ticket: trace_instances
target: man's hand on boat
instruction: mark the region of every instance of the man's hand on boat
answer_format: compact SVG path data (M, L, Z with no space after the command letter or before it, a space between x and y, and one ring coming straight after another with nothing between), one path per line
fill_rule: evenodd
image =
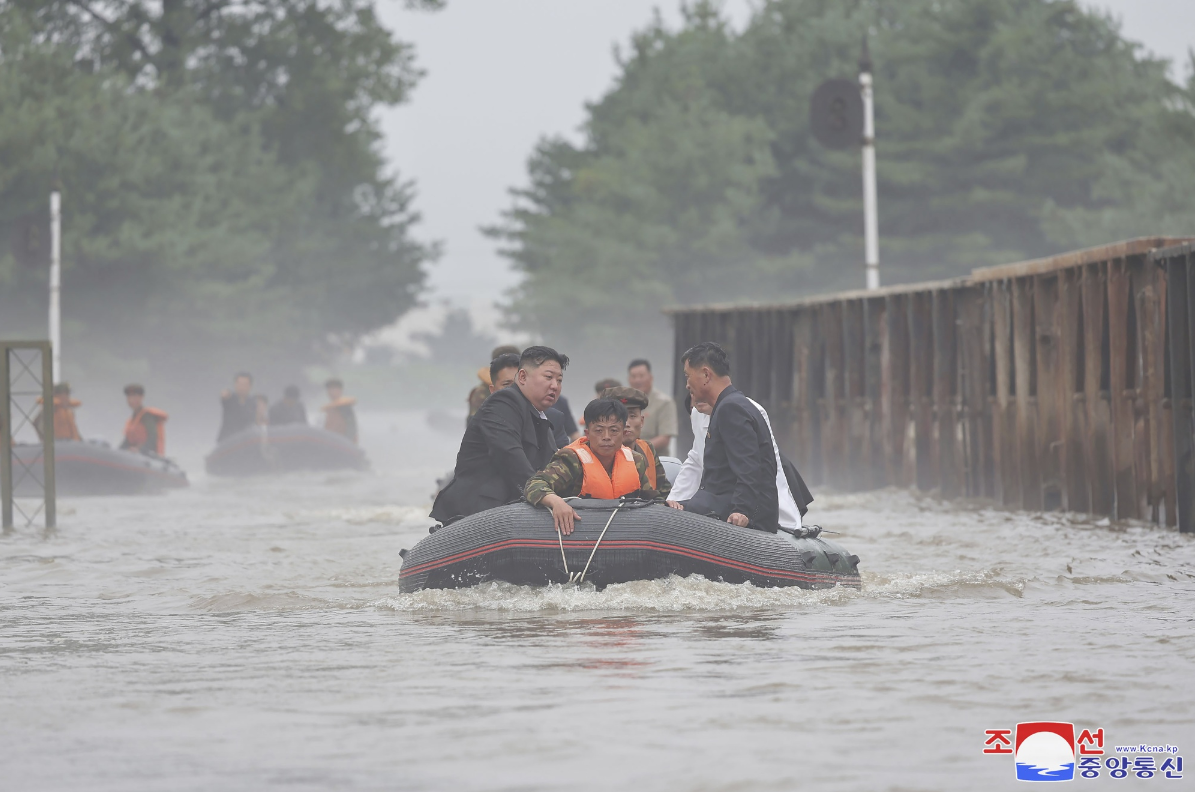
M544 496L540 504L548 507L552 512L555 528L563 535L570 535L574 530L575 522L582 520L579 514L560 496L553 493Z
M666 505L671 508L683 511L684 507L681 503L671 500L667 500Z
M743 514L735 512L729 515L727 522L740 527L747 527L749 523L749 518Z

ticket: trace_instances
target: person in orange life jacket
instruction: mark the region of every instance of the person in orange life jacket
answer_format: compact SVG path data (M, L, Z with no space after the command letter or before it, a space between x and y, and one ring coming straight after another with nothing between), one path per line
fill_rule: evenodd
M624 445L627 416L626 408L621 402L610 399L596 399L585 408L586 435L557 452L547 466L528 480L524 491L525 499L534 506L541 504L552 511L555 526L564 536L572 533L579 516L564 498L589 497L599 499L615 499L627 496L649 500L657 499L657 494L648 482L646 458L639 451Z
M644 411L649 403L649 397L641 391L631 387L614 387L603 391L601 397L618 401L626 407L628 416L624 438L624 445L639 450L647 460L648 481L652 488L662 497L667 496L671 488L668 478L654 446L641 436L645 420Z
M138 384L129 384L124 389L127 403L133 414L127 421L124 432L124 439L120 447L123 449L154 453L160 456L164 455L165 445L164 424L169 416L165 412L144 405L144 387Z
M324 384L330 401L321 409L326 413L325 420L325 430L341 435L355 443L358 441L357 423L353 406L357 402L355 398L343 396L343 383L340 379L332 378Z
M60 382L53 387L53 416L54 436L55 440L82 440L77 427L74 411L82 404L78 400L71 399L71 389L68 382ZM42 435L42 418L43 412L40 408L31 421L40 439ZM41 405L43 401L39 398L37 403Z

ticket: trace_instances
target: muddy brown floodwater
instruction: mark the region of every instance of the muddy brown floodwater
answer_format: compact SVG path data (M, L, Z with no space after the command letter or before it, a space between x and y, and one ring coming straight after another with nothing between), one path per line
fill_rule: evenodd
M0 787L11 790L773 790L975 790L1016 788L1012 759L982 754L986 730L1042 719L1104 729L1109 745L1170 744L1195 761L1195 538L1142 524L1110 525L1069 514L1036 515L947 505L903 492L818 497L810 516L862 559L862 591L763 590L696 579L673 579L594 589L525 589L496 584L454 592L398 593L399 550L425 536L431 481L451 465L457 439L434 428L423 412L361 416L375 471L230 482L195 476L192 489L162 497L62 500L60 528L50 536L28 527L0 538ZM1110 779L1106 771L1088 787L1138 786L1145 781ZM1148 786L1179 789L1185 782L1156 777ZM202 469L196 452L186 466Z

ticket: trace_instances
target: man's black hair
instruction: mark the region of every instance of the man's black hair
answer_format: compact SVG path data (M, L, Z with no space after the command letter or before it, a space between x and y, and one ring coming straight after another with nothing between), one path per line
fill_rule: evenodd
M294 385L288 385L284 390L284 397L292 399L300 399L300 391L298 387Z
M498 373L507 368L514 368L518 369L520 366L520 356L516 353L503 353L494 358L489 367L491 383L496 381Z
M126 396L135 394L144 396L145 390L142 385L134 383L125 386L124 393Z
M325 383L325 388L329 388L336 387L343 389L344 385L342 380L338 378L329 378Z
M521 369L535 369L550 361L556 361L561 367L562 371L566 369L569 363L569 358L552 348L544 346L531 346L522 351L519 364Z
M645 366L650 373L652 370L651 364L648 360L640 358L631 361L628 366L628 371L629 371L639 366Z
M681 358L682 364L687 363L689 367L695 369L706 365L717 375L721 377L730 376L730 362L726 351L716 343L707 341L699 343L687 350Z
M595 399L588 404L584 411L584 419L587 426L591 425L595 422L613 418L625 425L628 419L628 413L626 407L619 401L611 399Z
M250 379L248 380L253 381L253 376L249 373L245 371L238 371L234 376L234 380L244 377Z

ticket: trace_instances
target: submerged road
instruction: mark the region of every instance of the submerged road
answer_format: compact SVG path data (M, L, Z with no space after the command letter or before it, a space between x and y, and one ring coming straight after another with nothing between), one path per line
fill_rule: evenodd
M452 592L398 593L399 550L425 536L431 481L452 463L456 439L433 429L422 413L361 416L375 472L233 482L204 479L197 459L184 459L197 482L189 490L153 498L80 499L60 502L60 530L49 536L29 527L0 538L0 787L15 790L408 789L483 790L941 790L1018 789L1011 757L984 755L985 730L1045 719L1104 729L1108 745L1177 744L1195 776L1195 537L1147 525L1110 525L1064 514L1036 515L948 505L901 492L819 497L809 517L862 559L863 591L766 590L679 578L592 590L529 590L499 584ZM1090 786L1124 786L1105 771ZM1158 777L1150 785L1170 789L1184 783Z

